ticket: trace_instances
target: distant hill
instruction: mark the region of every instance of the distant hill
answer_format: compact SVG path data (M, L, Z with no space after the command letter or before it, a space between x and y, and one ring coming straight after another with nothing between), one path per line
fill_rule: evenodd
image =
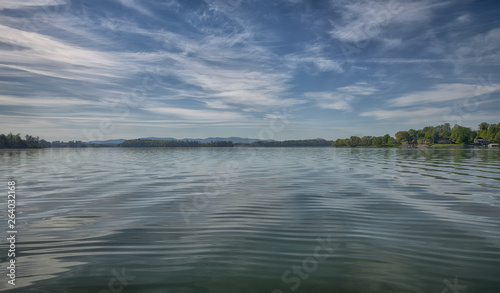
M140 138L138 139L154 140L177 140L179 139L168 137L164 138L158 137L142 137L144 138Z
M127 139L112 139L108 140L100 140L90 141L87 143L94 144L117 145L125 141Z
M145 137L140 139L155 140L167 140L190 141L196 141L202 143L206 143L222 141L230 141L234 143L246 143L250 144L262 140L256 139L236 137L226 137L228 138L220 137L210 137L202 139L203 138L187 138L179 139L168 137L164 138L158 137ZM125 141L127 139L112 139L108 140L102 140L90 141L87 143L96 144L117 145ZM264 140L267 141L275 141L273 140Z
M188 141L198 141L202 143L205 143L221 141L230 141L234 143L247 143L249 144L257 141L261 141L259 139L255 139L236 137L225 137L227 138L221 137L209 137L204 139L198 138L185 138L181 140ZM272 140L266 140L269 141L274 141Z

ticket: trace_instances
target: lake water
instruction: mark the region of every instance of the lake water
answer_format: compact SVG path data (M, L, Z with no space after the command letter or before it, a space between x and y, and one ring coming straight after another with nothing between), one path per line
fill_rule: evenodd
M12 292L183 292L284 292L450 292L500 292L500 151L491 149L348 149L322 148L245 148L143 149L96 148L86 149L0 150L1 186L7 194L7 179L17 179L17 222L16 287L7 284L7 243L6 196L4 200L1 249L2 275L0 289Z

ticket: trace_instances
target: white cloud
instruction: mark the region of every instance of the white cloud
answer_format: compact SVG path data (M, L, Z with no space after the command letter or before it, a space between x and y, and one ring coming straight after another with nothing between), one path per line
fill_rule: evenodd
M99 47L113 48L112 42L90 33L85 27L97 25L88 19L80 20L75 23L67 19L57 24L58 27L71 33L100 41L99 46L93 49L78 46L53 37L33 32L27 32L0 24L0 29L3 33L0 37L0 42L8 43L15 41L18 47L27 49L4 52L0 58L1 66L14 70L21 70L33 77L37 75L87 82L93 85L92 92L101 87L109 88L101 91L100 95L110 98L115 97L119 91L109 89L138 74L146 74L149 69L159 64L163 75L168 75L182 81L182 86L164 84L165 88L170 88L177 98L207 100L206 106L217 109L228 109L228 105L261 108L299 104L299 100L281 98L290 86L288 83L292 76L290 72L286 72L275 67L277 63L275 55L263 47L253 42L252 35L247 31L225 35L216 35L210 34L200 39L163 30L145 30L132 23L125 23L115 19L110 19L99 24L106 28L111 25L115 32L122 31L144 36L165 43L166 49L151 53L140 53L104 51ZM129 90L127 85L120 90L126 94ZM326 62L323 67L330 66ZM137 86L142 83L138 79ZM74 88L74 92L82 90Z
M71 106L94 105L98 105L102 104L98 101L94 101L84 100L72 98L36 98L27 98L14 96L10 96L0 95L0 105L19 106L26 106L47 107L52 106L50 107L58 106L56 107L67 106Z
M336 11L340 12L341 18L331 22L333 27L329 34L336 39L345 42L354 42L361 48L365 46L370 40L377 39L387 42L387 46L392 47L402 43L399 39L385 37L384 32L389 26L401 29L414 29L422 24L429 22L433 17L437 9L448 5L452 2L435 2L431 0L418 1L414 2L388 1L381 2L375 1L361 0L363 1L338 2L332 1L333 6Z
M171 107L156 107L154 108L145 108L144 110L160 114L171 115L185 119L190 120L197 120L220 121L239 121L248 117L240 113L236 112L225 111L205 110L192 109Z
M471 22L471 15L467 13L466 13L464 14L463 14L456 18L455 22L458 24L466 24Z
M349 103L352 99L352 96L348 96L341 94L335 94L331 92L307 92L303 94L306 98L314 100L317 102L318 106L324 109L330 109L347 111L351 111L352 109Z
M24 1L10 0L2 0L0 11L6 9L21 9L29 7L44 6L66 5L69 1L57 0L28 0Z
M310 55L300 55L292 54L294 55L289 55L285 57L285 59L289 66L295 68L301 65L310 65L314 66L314 71L321 72L326 72L331 71L341 73L343 72L342 66L339 62L325 58L325 57ZM313 70L308 70L311 71Z
M340 98L341 99L331 101L329 102L319 102L319 106L322 108L327 109L341 110L350 112L352 109L349 103L350 99L351 98L347 98L343 100Z
M456 60L449 58L444 58L446 59L440 58L433 59L411 58L372 58L370 59L364 59L363 62L368 63L375 63L387 65L388 64L416 64L437 63L452 63Z
M292 73L278 68L277 56L253 40L253 34L246 30L241 32L228 34L207 34L202 38L192 38L187 35L160 30L145 30L137 27L137 25L109 20L102 25L112 26L114 30L129 32L148 37L165 44L166 49L153 53L136 55L120 53L110 58L119 58L125 64L143 63L148 64L155 62L162 64L163 73L179 79L184 83L183 87L176 86L178 97L187 98L195 97L200 100L208 99L207 106L216 108L225 107L229 104L234 106L238 105L264 107L297 104L298 101L282 98L283 94L291 85L287 84L292 79ZM326 61L320 65L327 68L330 64ZM216 97L219 101L215 102Z
M408 124L420 124L424 122L428 124L437 123L467 121L473 121L478 118L479 113L470 111L471 107L478 107L479 103L484 100L485 96L500 90L500 85L496 84L483 84L478 79L478 84L439 84L428 90L415 92L396 98L387 101L388 109L378 109L361 113L360 116L367 117L374 117L378 120L385 119L396 119ZM482 110L481 119L485 120L489 114L489 110ZM443 106L438 105L445 103Z
M444 115L448 108L439 107L435 108L429 108L409 109L387 110L376 110L364 112L360 114L360 116L367 117L374 117L377 119L389 119L396 118L399 120L403 121L406 119L417 119L415 118L421 119L426 118L433 115L442 113Z
M313 74L319 72L326 72L330 71L339 73L343 72L342 64L335 60L330 59L326 57L324 53L325 49L321 44L317 43L312 45L306 45L304 50L283 56L283 61L287 66L293 69L304 67L306 68L306 70Z
M465 46L458 49L457 52L464 50L464 56L460 57L475 57L475 61L485 60L492 61L498 61L500 58L500 28L495 28L485 33L476 35L469 40ZM457 55L461 55L460 53Z
M445 61L454 65L454 71L455 75L461 75L471 69L472 67L498 65L500 58L500 28L494 28L482 33L478 33L470 35L469 29L461 29L461 27L468 28L472 25L466 23L462 23L468 21L465 16L447 24L440 30L446 31L450 31L449 33L438 37L435 31L427 42L431 45L426 50L434 54L439 54L446 57Z
M358 83L348 86L338 88L332 92L308 92L304 94L305 97L311 99L316 100L317 103L321 108L328 109L340 110L349 112L353 110L351 105L354 100L362 96L369 96L375 94L377 91L377 89L368 85L366 82L358 82Z
M203 102L208 108L217 109L230 109L234 108L234 107L227 104L222 101L218 100L203 100Z
M491 86L468 84L438 84L431 89L424 91L420 91L399 97L388 101L389 106L394 107L402 107L420 105L424 104L444 102L457 100L474 97L477 93L481 95L491 93L499 90L499 86Z
M337 88L338 91L349 93L353 95L371 95L378 91L377 90L377 89L371 86L370 86L365 82L358 82L358 83L348 86Z
M414 80L417 87L424 72L433 69L427 76L440 77L440 84L428 89L413 92L403 89L403 94L390 100L380 109L365 109L361 116L409 121L439 116L440 103L449 107L461 99L495 91L489 87L477 87L470 79L473 73L450 77L448 65L461 62L481 66L487 63L490 68L479 68L486 73L499 63L500 29L488 29L475 19L478 14L460 11L434 22L438 10L449 5L452 1L438 2L433 0L413 1L331 1L331 10L318 12L308 1L296 6L286 5L277 13L273 10L257 15L261 11L248 9L259 2L239 0L207 0L196 5L181 5L176 1L153 3L136 0L113 0L118 9L111 11L95 11L91 2L73 7L68 11L63 0L37 0L19 1L7 0L1 3L3 8L26 9L27 17L14 14L0 15L0 46L0 71L10 79L0 83L0 105L20 106L18 113L37 115L30 105L44 107L40 117L60 117L71 106L71 113L85 113L97 110L93 117L113 115L109 105L143 84L143 77L153 71L163 81L156 89L147 91L145 99L131 106L131 116L134 126L141 126L141 120L151 125L159 121L182 124L187 127L192 124L251 125L257 120L278 118L269 109L298 105L310 100L319 108L351 112L362 100L379 94L378 88L387 83L392 70L406 69L403 78L419 77ZM338 41L365 44L372 39L382 42L363 53L366 58L347 65L337 46ZM339 87L330 91L324 91L333 74L342 73L345 68L366 70L362 74L369 74L370 82L380 82L375 86L365 83L344 84L340 82L359 77L359 72L350 72L335 80ZM28 27L22 25L33 20L31 12L44 11L64 11L71 13L56 14L44 26ZM314 92L299 93L306 85L298 77L305 73L314 76L323 87ZM417 58L406 58L411 51L394 49L413 46L418 42L425 46ZM305 21L304 28L268 25L285 16L287 23ZM152 19L159 7L175 12L175 19ZM395 90L401 90L398 76L390 81ZM291 28L298 29L296 33L282 33ZM389 50L395 54L380 54L380 50ZM325 37L325 27L330 35L334 40ZM137 12L132 19L127 12ZM144 114L143 109L150 115L145 121ZM396 58L376 58L390 55ZM64 119L52 121L62 124ZM86 119L77 117L69 121ZM470 35L479 30L482 34Z
M121 4L131 9L138 11L138 12L148 16L152 16L153 15L151 11L138 3L134 0L119 0Z
M3 67L26 71L34 74L62 78L66 79L98 81L101 77L115 77L120 70L121 63L116 60L116 56L103 52L96 51L68 44L58 39L37 33L24 31L6 26L0 24L0 30L3 32L0 35L0 41L8 44L15 42L15 46L22 48L22 50L17 50L3 51L0 57L0 63Z

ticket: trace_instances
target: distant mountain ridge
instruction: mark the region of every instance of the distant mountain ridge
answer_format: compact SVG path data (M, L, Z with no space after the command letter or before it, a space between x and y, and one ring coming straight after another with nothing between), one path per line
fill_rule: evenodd
M117 145L121 143L127 139L111 139L109 140L101 140L89 141L86 143L93 144L102 144Z
M262 141L259 139L246 138L236 137L210 137L202 139L203 138L187 138L179 139L168 137L163 138L159 137L145 137L138 139L153 140L164 140L187 141L197 141L201 143L207 143L221 141L230 141L234 143L247 143L249 144L258 141ZM125 139L111 139L109 140L100 140L90 141L87 143L94 144L100 144L117 145L127 140ZM267 141L276 141L274 140L268 139Z

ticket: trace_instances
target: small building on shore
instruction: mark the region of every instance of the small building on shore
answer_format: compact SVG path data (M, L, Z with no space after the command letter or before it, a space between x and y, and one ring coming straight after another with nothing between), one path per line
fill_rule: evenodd
M452 141L448 139L439 139L437 143L440 144L452 144Z
M406 148L415 148L416 146L416 144L405 141L405 142L402 143L401 147Z
M480 137L475 139L474 140L474 144L477 144L485 146L489 144L489 141Z

